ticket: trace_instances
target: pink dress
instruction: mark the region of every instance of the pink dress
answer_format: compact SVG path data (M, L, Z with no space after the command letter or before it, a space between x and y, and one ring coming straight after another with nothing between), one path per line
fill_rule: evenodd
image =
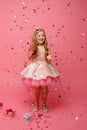
M45 50L43 45L39 46L38 45L39 52L37 57L31 62L30 63L23 71L22 69L21 76L22 74L22 79L24 83L25 84L31 87L34 86L38 86L36 87L41 86L47 85L48 86L52 84L52 83L55 79L58 80L59 80L59 77L60 73L55 69L51 63L49 64L46 62L45 57Z

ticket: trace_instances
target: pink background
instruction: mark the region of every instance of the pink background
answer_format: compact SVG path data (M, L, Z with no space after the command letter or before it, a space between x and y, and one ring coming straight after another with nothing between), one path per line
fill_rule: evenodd
M0 109L0 130L34 130L38 129L43 130L47 129L52 130L87 130L87 103L87 80L87 28L87 0L23 0L25 1L19 0L2 0L0 3L0 63L0 102L4 104ZM55 89L51 90L48 97L48 101L49 113L45 114L40 110L38 113L33 113L32 108L33 110L33 92L27 88L26 89L22 83L20 73L29 63L29 61L27 57L27 53L29 45L31 41L32 34L36 28L44 28L47 35L47 39L53 55L52 63L58 70L61 74L60 77L61 83L59 84L55 83ZM16 111L16 117L14 118L4 115L5 111L10 108ZM32 117L32 121L30 123L29 121L25 122L22 116L26 113L30 113Z

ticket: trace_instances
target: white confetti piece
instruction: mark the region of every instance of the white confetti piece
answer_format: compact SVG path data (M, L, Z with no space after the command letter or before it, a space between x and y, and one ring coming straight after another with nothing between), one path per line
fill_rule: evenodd
M76 59L76 57L73 57L73 59Z
M16 18L18 16L15 15L12 17Z
M22 42L22 40L19 41Z
M24 2L21 3L24 4Z
M76 117L74 118L77 120L80 118Z
M25 22L28 22L28 19L26 19Z
M82 33L82 36L85 36L85 33Z

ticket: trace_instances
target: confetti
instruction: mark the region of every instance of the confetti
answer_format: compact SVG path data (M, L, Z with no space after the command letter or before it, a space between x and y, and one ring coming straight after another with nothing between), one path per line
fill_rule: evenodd
M83 48L83 46L80 47Z
M15 16L12 17L16 18L16 14Z
M71 2L70 2L66 5L69 6L71 5Z
M61 98L61 95L58 95L58 98Z
M29 44L29 42L26 43Z
M3 104L4 103L0 102L0 108L2 108Z
M82 33L83 38L85 35L85 33Z
M76 59L76 57L73 57L73 59Z
M68 87L68 91L70 89L69 85Z
M74 51L69 52L72 54L73 52Z
M59 89L56 88L53 90L57 91Z
M24 2L21 3L24 4Z
M80 58L80 61L84 60Z
M25 121L31 121L32 119L30 114L29 113L25 113L23 116L23 117Z
M81 19L84 21L85 21L85 18Z
M53 27L55 27L54 23L52 26Z
M80 118L76 117L74 118L77 120Z
M50 10L50 8L47 9Z
M28 19L26 19L25 22L28 22Z
M13 119L16 115L16 112L11 108L7 109L6 108L5 115L9 117L13 117Z
M11 49L13 50L15 48L12 47Z
M22 42L22 40L19 41Z

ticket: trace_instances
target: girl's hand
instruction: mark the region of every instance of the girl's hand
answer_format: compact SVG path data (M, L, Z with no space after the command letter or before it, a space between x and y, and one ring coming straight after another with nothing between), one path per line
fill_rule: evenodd
M51 54L50 56L49 54L47 57L48 60L51 60L52 58Z
M49 63L50 65L52 58L52 57L53 56L49 55L47 57L47 63Z

